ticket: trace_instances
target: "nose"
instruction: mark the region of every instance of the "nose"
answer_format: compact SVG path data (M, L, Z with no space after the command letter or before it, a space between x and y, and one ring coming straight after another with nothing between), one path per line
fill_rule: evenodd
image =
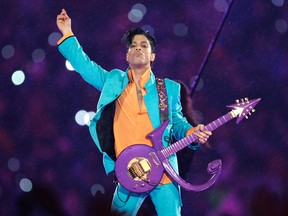
M141 50L141 48L142 47L138 46L137 45L136 50Z

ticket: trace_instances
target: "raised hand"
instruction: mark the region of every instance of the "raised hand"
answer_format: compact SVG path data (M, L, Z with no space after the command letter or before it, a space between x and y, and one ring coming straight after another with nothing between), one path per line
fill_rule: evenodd
M56 23L58 28L61 32L64 35L68 33L71 33L72 31L71 24L71 20L67 13L65 9L62 9L61 13L57 16L57 18Z

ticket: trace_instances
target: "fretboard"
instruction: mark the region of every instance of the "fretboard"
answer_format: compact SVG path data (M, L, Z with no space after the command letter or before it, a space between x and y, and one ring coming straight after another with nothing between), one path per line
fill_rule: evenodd
M174 154L184 148L197 140L199 138L194 134L192 134L174 143L168 147L162 150L161 151L165 158L167 158L171 155ZM216 129L229 121L233 118L230 112L225 115L206 125L205 128L207 130L212 131Z

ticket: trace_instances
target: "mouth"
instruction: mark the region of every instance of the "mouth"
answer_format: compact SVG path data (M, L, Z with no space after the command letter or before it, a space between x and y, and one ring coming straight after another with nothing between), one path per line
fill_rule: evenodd
M138 52L134 55L137 57L143 57L145 55L141 52Z

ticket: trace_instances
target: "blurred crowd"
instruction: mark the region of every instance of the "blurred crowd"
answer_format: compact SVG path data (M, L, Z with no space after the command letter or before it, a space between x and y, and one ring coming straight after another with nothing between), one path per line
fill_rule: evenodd
M220 6L227 7L229 1L221 0L197 1L183 0L139 1L81 1L1 0L0 7L0 103L0 215L51 215L55 216L108 215L114 184L111 176L106 176L102 164L102 157L90 137L87 126L81 126L75 122L75 114L80 110L95 111L99 94L97 90L85 83L77 73L67 70L64 59L58 52L56 42L61 36L56 28L56 17L63 7L71 17L74 32L84 49L92 59L108 70L115 68L126 69L125 48L121 41L122 36L127 29L137 26L146 28L153 32L157 40L156 55L153 71L158 76L181 81L189 89L197 73L209 46L225 13ZM190 97L193 101L184 109L186 115L194 115L196 122L206 124L229 112L225 105L233 104L235 99L245 97L262 99L249 119L236 124L234 120L214 131L207 148L201 148L196 152L191 152L191 159L186 161L185 179L190 182L199 184L209 178L206 169L207 163L219 157L223 162L222 173L215 185L200 193L183 191L183 215L212 216L243 216L288 215L288 163L286 157L288 153L287 117L288 103L288 64L287 1L274 0L268 1L256 0L254 1L234 1L211 54L206 62L196 91ZM128 14L136 3L145 8L142 19L136 22L128 18ZM20 85L14 85L10 78L15 70L22 70L25 74L25 81ZM156 213L148 199L141 208L139 215L152 215ZM33 52L38 49L44 50L41 60L33 60ZM5 54L7 45L14 47L10 56ZM47 41L53 32L56 36L52 44Z

